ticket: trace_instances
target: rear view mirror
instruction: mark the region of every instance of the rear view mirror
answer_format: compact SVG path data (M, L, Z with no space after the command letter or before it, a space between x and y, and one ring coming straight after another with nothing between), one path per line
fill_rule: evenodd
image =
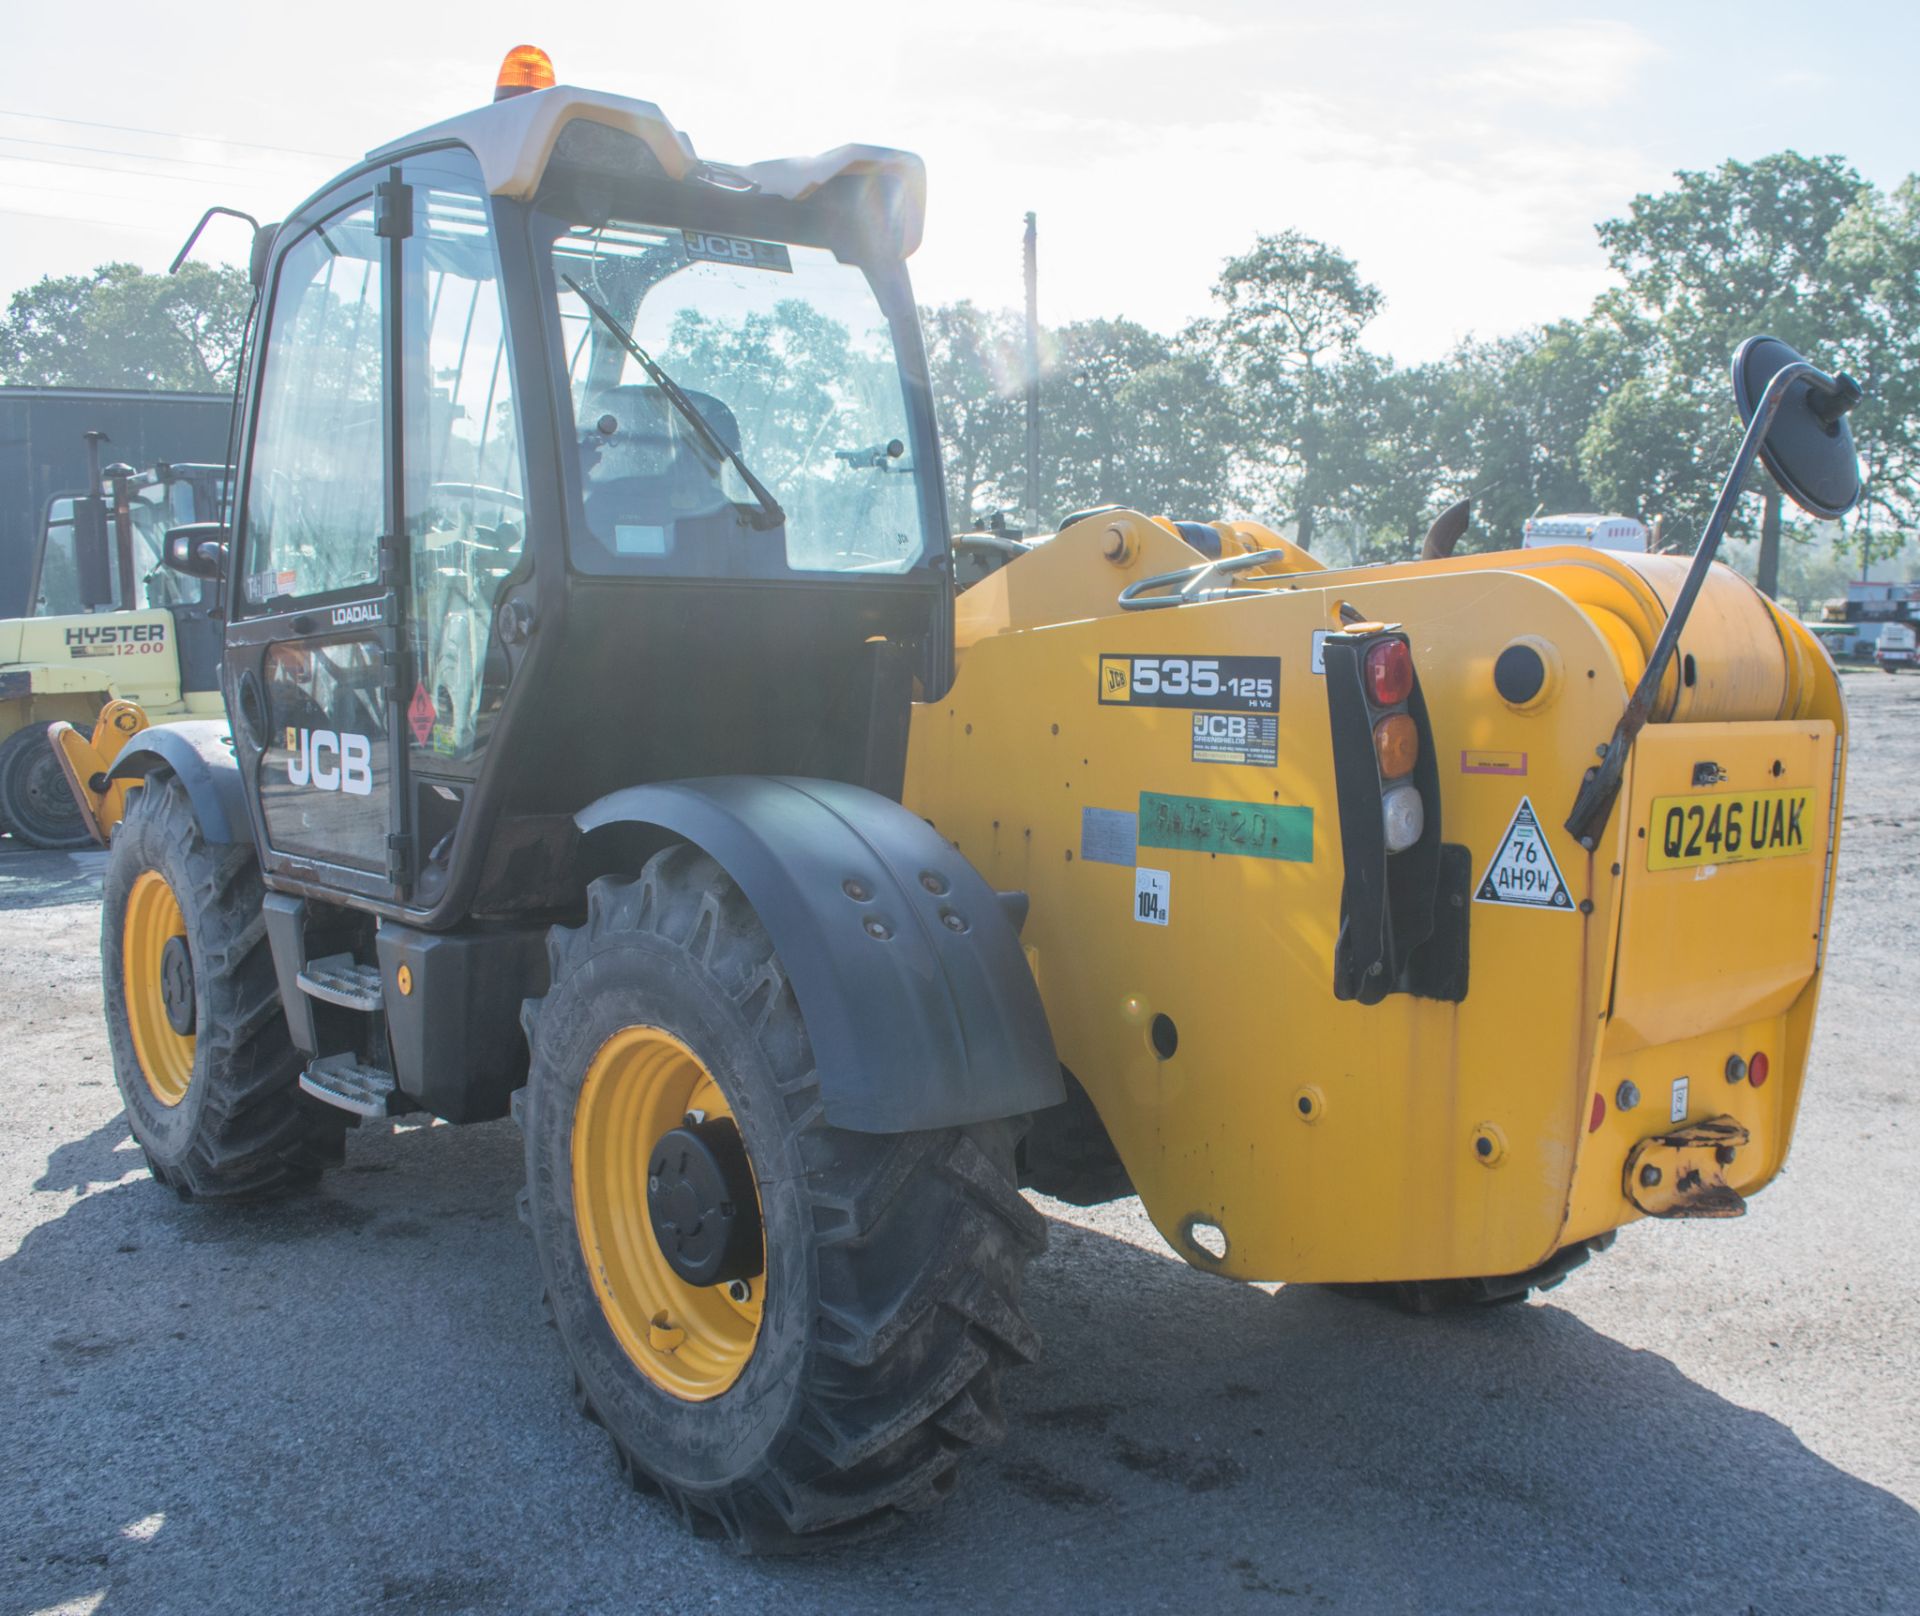
M171 570L186 576L218 580L224 567L228 548L226 527L218 522L203 522L172 527L166 530L164 564Z
M1758 453L1784 494L1817 518L1836 519L1852 508L1861 494L1860 468L1845 413L1862 397L1858 385L1842 374L1819 385L1809 376L1790 383ZM1775 337L1754 335L1741 344L1732 361L1733 387L1743 423L1750 425L1770 382L1781 372L1794 365L1806 366L1802 356Z
M114 583L109 540L106 502L96 495L76 497L73 501L74 554L80 605L87 609L115 606Z

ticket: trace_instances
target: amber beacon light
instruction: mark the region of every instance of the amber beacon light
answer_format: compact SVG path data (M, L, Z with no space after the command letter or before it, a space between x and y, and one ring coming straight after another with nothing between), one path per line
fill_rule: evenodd
M505 57L498 74L493 99L498 101L526 93L553 87L557 81L551 60L545 51L537 47L523 44L512 48Z

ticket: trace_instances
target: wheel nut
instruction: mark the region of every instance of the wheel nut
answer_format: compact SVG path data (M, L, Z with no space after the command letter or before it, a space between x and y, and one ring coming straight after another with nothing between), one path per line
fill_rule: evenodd
M942 923L948 929L956 933L963 933L968 929L967 924L963 917L956 912L949 910L942 913Z
M746 1280L736 1279L728 1283L727 1290L727 1295L735 1303L744 1304L751 1300L752 1292L750 1284Z
M1629 1111L1638 1105L1641 1097L1637 1085L1630 1080L1621 1082L1616 1090L1615 1101L1616 1108L1621 1111Z
M935 871L923 871L919 877L920 883L928 893L938 896L943 895L950 889L946 880Z
M1648 1188L1656 1187L1661 1183L1663 1175L1661 1169L1657 1166L1650 1163L1642 1167L1639 1176L1639 1181L1642 1186Z
M871 888L865 883L856 878L847 878L843 883L843 893L855 902L867 902L872 896Z
M868 936L877 940L886 940L892 935L891 930L885 922L877 918L868 918L864 923L864 930Z

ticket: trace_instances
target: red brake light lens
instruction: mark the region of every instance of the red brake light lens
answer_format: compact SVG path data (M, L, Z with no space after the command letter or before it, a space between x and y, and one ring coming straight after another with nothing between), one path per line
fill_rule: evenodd
M1768 1056L1763 1052L1756 1052L1748 1061L1748 1082L1755 1088L1763 1086L1769 1074L1770 1065Z
M1365 658L1365 683L1369 697L1375 706L1393 706L1407 699L1411 691L1413 680L1412 660L1407 641L1396 639L1380 641L1369 649Z
M1604 1122L1606 1113L1606 1103L1603 1095L1596 1093L1593 1097L1588 1126L1590 1132L1597 1131Z

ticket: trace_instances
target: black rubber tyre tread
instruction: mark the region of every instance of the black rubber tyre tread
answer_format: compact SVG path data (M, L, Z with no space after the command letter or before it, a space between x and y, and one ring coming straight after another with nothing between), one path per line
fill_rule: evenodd
M26 724L0 744L0 824L26 845L45 850L75 850L95 845L77 805L73 803L48 739L49 721ZM38 800L31 792L50 793L51 800Z
M1421 1316L1522 1303L1533 1293L1555 1289L1572 1273L1615 1242L1614 1230L1584 1241L1576 1242L1553 1253L1545 1262L1518 1274L1442 1280L1344 1284L1324 1287L1337 1293L1365 1300L1386 1301L1407 1313Z
M189 1200L261 1199L306 1187L341 1157L348 1117L298 1089L301 1058L290 1042L262 914L263 885L251 846L206 843L184 789L172 776L156 776L131 794L127 814L114 833L105 875L102 915L102 983L114 1070L132 1131L155 1178ZM126 1013L122 941L127 897L136 878L150 868L164 875L181 905L194 971L197 1004L195 1059L186 1095L175 1108L160 1105L138 1067Z
M636 1487L663 1495L695 1532L722 1533L747 1552L782 1553L833 1546L870 1535L936 1503L951 1490L962 1453L1005 1434L996 1383L1003 1368L1034 1358L1039 1342L1019 1309L1024 1267L1046 1244L1046 1224L1014 1187L1013 1155L1025 1119L900 1135L851 1134L825 1123L803 1019L765 930L744 897L711 857L683 844L656 854L637 878L605 877L591 886L586 924L550 933L551 990L523 1011L533 1064L520 1109L527 1140L530 1212L547 1295L572 1364L575 1404L608 1430L621 1471ZM761 1174L769 1237L767 1311L750 1371L779 1376L777 1386L740 1384L706 1403L684 1404L654 1385L614 1346L587 1280L572 1217L570 1159L573 1104L584 1072L563 1070L562 1029L577 1025L598 971L688 971L722 995L765 1060L760 1071L719 1072ZM692 1417L721 1432L751 1430L748 1459L723 1478L691 1482L683 1454L659 1450L622 1415L671 1424ZM782 1185L768 1184L764 1159L770 1139L791 1171ZM780 1221L788 1231L791 1286L775 1272ZM775 1308L791 1295L790 1324L775 1325Z

